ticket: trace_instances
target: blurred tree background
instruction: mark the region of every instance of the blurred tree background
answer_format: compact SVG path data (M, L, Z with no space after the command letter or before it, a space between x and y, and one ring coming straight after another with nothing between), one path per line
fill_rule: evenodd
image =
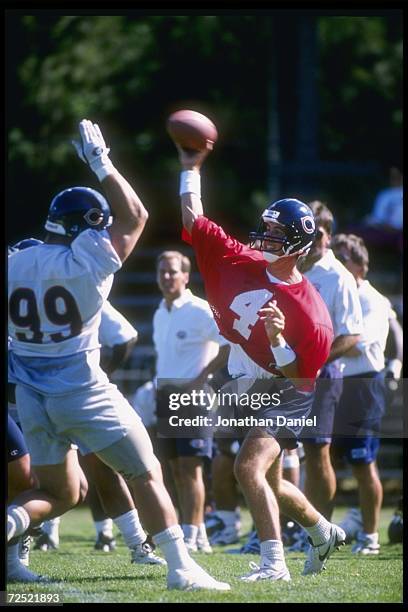
M304 10L289 8L252 11L212 11L210 16L194 10L188 15L175 15L173 11L119 11L97 15L75 9L76 16L48 9L6 10L6 133L9 150L6 177L6 242L10 244L29 235L40 237L51 198L64 187L82 184L101 189L95 177L77 157L70 142L77 134L77 124L84 116L99 124L111 149L111 159L135 188L149 211L149 220L136 250L116 277L109 299L138 329L139 340L124 369L116 371L113 380L129 396L142 383L153 378L155 357L152 342L152 316L161 298L155 279L155 258L159 249L176 247L191 256L191 250L180 241L181 219L178 194L179 166L176 151L165 130L166 117L175 110L190 107L211 117L219 129L219 141L203 167L203 202L208 215L246 243L249 230L257 228L260 213L271 200L289 196L325 200L336 216L337 232L359 222L371 210L376 193L388 185L390 165L402 166L402 10ZM379 290L386 292L401 315L402 301L399 272L402 266L399 255L387 258L381 249L372 249L370 279ZM203 286L193 260L192 291L204 297ZM403 410L402 404L392 410L397 419Z
M135 187L150 212L150 221L141 241L144 246L178 240L180 225L178 197L178 163L175 149L165 131L167 114L180 108L192 108L209 115L219 128L220 140L204 167L203 196L208 214L246 241L247 231L257 225L258 215L272 197L295 196L306 199L324 199L335 212L338 226L360 220L371 208L374 196L387 183L389 165L401 165L402 91L402 10L389 10L343 15L328 11L275 9L251 14L159 15L130 11L122 15L64 15L48 10L6 11L6 121L8 141L7 196L7 239L9 243L31 234L39 236L51 197L60 189L77 184L98 185L69 144L79 120L85 116L100 124L110 148L112 160Z

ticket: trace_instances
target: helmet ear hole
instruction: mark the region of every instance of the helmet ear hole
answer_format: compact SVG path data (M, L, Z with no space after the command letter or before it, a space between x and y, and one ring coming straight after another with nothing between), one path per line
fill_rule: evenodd
M89 225L92 226L96 226L100 224L103 218L103 214L102 213L99 209L95 208L91 209L85 213L84 218Z

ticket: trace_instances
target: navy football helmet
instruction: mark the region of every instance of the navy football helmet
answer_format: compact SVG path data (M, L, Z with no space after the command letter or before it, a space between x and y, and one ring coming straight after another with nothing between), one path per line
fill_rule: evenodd
M251 248L275 254L280 253L283 248L283 255L291 255L295 253L306 254L315 239L316 233L315 223L313 213L309 206L299 200L289 198L276 201L268 206L262 214L261 224L256 232L250 232L249 236ZM274 235L273 230L269 231L267 225L268 220L280 225L283 231ZM275 247L270 247L273 242Z
M75 237L85 230L89 229L102 230L111 225L112 221L110 206L104 196L96 190L86 187L79 186L66 189L57 194L52 200L45 225L45 229L50 232L69 237Z

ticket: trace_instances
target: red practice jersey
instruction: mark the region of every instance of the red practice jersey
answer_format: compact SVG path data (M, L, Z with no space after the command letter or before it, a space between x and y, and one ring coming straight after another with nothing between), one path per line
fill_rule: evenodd
M193 226L191 240L196 256L198 266L204 280L207 299L210 305L221 334L228 340L241 346L245 353L257 364L269 372L279 375L263 323L260 319L259 310L271 300L276 300L278 308L285 314L285 328L282 334L288 344L297 355L299 378L315 380L318 371L327 360L333 339L333 330L331 320L325 304L317 291L305 277L297 284L271 283L266 270L268 265L261 252L251 249L225 233L222 228L202 215L196 219Z

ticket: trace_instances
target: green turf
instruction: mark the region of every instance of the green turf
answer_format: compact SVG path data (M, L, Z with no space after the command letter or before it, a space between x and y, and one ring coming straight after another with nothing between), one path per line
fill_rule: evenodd
M222 551L233 547L217 548L213 555L194 554L195 559L215 577L231 583L231 592L221 593L204 591L192 593L165 590L165 570L161 567L131 565L129 553L119 536L117 550L111 554L93 550L94 532L89 510L84 507L70 512L62 518L60 528L60 550L45 553L38 551L31 552L30 567L33 571L45 574L61 583L53 585L9 585L8 593L59 593L65 602L103 602L107 603L154 602L164 603L171 602L336 602L352 603L402 602L402 545L387 545L386 529L392 515L392 509L383 509L381 517L380 540L382 544L380 555L373 557L359 557L351 554L351 547L347 546L332 556L327 564L327 570L318 576L301 577L305 556L300 553L287 553L286 559L293 580L289 583L262 581L248 585L239 581L239 576L247 572L249 561L260 561L256 555L231 555ZM250 527L249 515L244 513L244 530ZM334 518L338 520L345 512L337 511Z

